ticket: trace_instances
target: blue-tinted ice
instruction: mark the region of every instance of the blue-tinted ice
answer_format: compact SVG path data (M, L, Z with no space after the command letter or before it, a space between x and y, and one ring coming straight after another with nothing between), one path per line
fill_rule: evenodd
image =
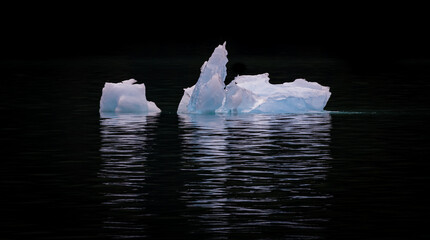
M256 75L246 75L238 76L226 87L224 83L226 75L227 52L224 43L216 48L208 61L204 63L201 69L201 73L196 85L189 88L184 89L184 94L178 107L178 113L286 113L296 113L319 112L323 110L331 94L328 87L323 86L315 82L309 82L304 79L297 79L293 82L280 84L273 84L269 83L268 73Z
M102 91L102 95L100 101L100 113L107 113L122 114L126 113L141 114L161 112L154 102L149 101L146 99L145 86L144 84L135 84L136 80L130 79L131 80L126 80L119 83L112 83L106 82Z
M225 86L227 55L226 44L217 46L209 59L202 65L199 79L194 86L184 89L184 93L178 107L177 113L195 113L199 114L216 113L295 113L318 112L323 110L331 94L328 87L323 86L315 82L309 82L304 79L297 79L293 82L278 84L270 84L268 73L256 75L246 75L238 76L229 84ZM147 114L161 111L154 102L148 101L146 97L144 84L135 84L136 80L131 79L118 83L105 83L100 101L100 113L112 113L116 114L127 113Z

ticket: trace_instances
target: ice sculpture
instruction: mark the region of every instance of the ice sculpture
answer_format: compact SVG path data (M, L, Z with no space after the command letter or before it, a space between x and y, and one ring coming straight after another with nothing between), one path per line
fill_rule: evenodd
M237 76L226 88L224 82L226 75L227 52L224 43L216 48L208 61L204 63L201 69L201 73L196 85L189 88L184 89L184 94L178 107L178 113L282 113L295 113L318 112L323 110L331 94L328 87L323 86L315 82L309 82L304 79L297 79L293 82L286 82L282 84L273 84L269 83L268 73L256 75L247 75Z
M146 99L145 86L144 84L136 84L136 79L131 79L116 83L112 83L106 82L102 91L102 95L100 101L100 113L114 113L118 114L123 113L136 113L140 114L145 113L150 113L161 112L154 102L149 101Z

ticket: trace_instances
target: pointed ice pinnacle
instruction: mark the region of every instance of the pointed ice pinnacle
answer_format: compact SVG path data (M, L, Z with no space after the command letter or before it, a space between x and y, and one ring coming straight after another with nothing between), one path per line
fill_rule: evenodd
M226 64L228 61L226 47L225 49L226 43L225 44L217 46L208 61L204 62L201 68L201 72L197 83L193 86L184 90L184 94L178 108L178 113L214 113L222 104L225 94L225 86L224 82L226 77Z

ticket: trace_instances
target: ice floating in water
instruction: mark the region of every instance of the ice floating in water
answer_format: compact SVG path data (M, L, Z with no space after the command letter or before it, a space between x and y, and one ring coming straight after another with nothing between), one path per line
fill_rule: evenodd
M204 62L201 68L201 73L197 83L193 86L184 90L184 94L178 107L178 113L212 113L222 105L223 100L225 97L225 92L224 90L225 86L224 82L226 75L227 52L224 44L217 46L208 61Z
M309 82L304 79L297 79L293 82L278 84L270 84L269 81L268 73L257 75L249 75L237 76L226 88L226 95L222 105L216 112L230 113L234 112L253 113L299 113L317 111L322 111L326 104L331 94L328 87L325 87L315 82Z
M317 112L323 110L331 94L328 87L322 86L315 82L309 82L304 79L297 79L293 82L280 84L273 84L269 83L268 73L256 75L248 75L238 76L229 84L225 86L227 55L226 44L217 46L208 61L204 62L201 68L201 72L197 82L194 86L184 89L184 93L177 110L178 113L293 113ZM132 79L117 83L105 83L100 101L100 113L156 113L161 111L154 102L148 101L146 97L144 84L135 84L136 80Z
M184 89L184 94L178 108L178 113L287 113L302 113L323 111L324 108L331 94L328 87L322 86L315 82L309 82L304 79L297 79L293 82L288 82L281 84L273 84L269 83L268 73L256 75L249 75L237 76L226 88L224 83L226 75L227 52L224 43L216 48L208 61L204 63L201 69L201 73L196 85L189 88Z
M149 101L146 99L145 86L144 84L133 84L137 82L134 78L117 83L112 83L106 82L102 91L102 95L100 101L100 113L114 113L118 114L125 113L150 113L161 112L154 102Z

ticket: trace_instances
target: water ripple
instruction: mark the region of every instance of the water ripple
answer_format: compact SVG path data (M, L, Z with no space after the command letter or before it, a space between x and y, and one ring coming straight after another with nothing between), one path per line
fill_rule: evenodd
M104 187L101 194L105 197L103 203L107 208L107 215L104 225L107 233L105 237L118 238L141 238L146 236L144 229L146 229L139 219L142 218L145 209L146 193L143 189L146 183L147 170L145 165L146 161L147 145L148 138L147 133L148 123L153 122L156 117L152 116L143 116L127 115L123 116L115 116L111 118L105 118L101 119L101 129L102 143L100 151L103 161L99 175L103 182Z
M104 228L112 233L107 237L116 238L132 238L136 237L161 238L168 236L160 230L168 225L172 235L189 239L235 239L267 237L282 238L289 236L299 236L303 239L320 237L328 218L323 213L331 196L320 189L326 178L329 167L328 162L331 158L329 147L330 141L331 118L329 114L310 114L306 115L243 115L233 116L211 115L180 115L175 123L170 115L165 121L162 116L130 116L101 119L102 146L100 150L103 162L99 175L103 182L103 205L107 207ZM170 140L160 138L164 133L174 138Z
M286 234L301 232L301 229L321 229L327 219L320 216L314 216L314 212L320 211L327 207L327 199L332 196L317 190L318 184L323 184L329 168L327 161L330 157L329 151L331 120L329 114L317 114L313 115L280 115L274 116L260 115L218 116L184 115L180 117L180 127L185 131L181 134L183 153L183 171L197 172L199 176L198 180L187 183L186 190L182 194L181 199L186 202L189 208L198 208L201 214L196 218L189 216L190 220L203 227L200 231L222 233L226 238L234 232L254 232L261 228L260 233L273 228Z

